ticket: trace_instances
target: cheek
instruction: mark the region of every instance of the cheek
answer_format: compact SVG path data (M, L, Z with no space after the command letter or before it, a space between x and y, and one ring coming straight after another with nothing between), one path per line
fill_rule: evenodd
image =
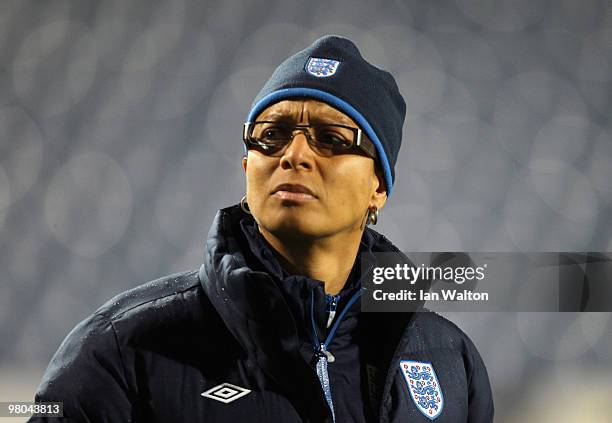
M274 165L269 163L264 159L250 152L248 158L248 162L246 172L246 190L248 201L253 204L259 203L263 200L265 191L267 193L267 181L269 181Z
M369 173L374 171L366 166L357 166L353 163L338 163L337 165L329 167L324 177L329 188L327 192L332 198L334 204L342 204L343 210L354 210L357 214L368 207L371 194L370 189L373 183ZM354 207L345 207L350 204Z
M248 202L251 204L255 204L260 202L262 198L262 192L263 188L262 183L263 179L261 174L258 172L247 172L246 179L246 191Z

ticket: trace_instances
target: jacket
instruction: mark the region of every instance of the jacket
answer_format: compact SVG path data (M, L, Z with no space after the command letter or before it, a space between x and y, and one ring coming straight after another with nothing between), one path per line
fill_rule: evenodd
M330 320L330 302L321 282L284 271L261 239L253 234L253 219L235 206L218 211L206 241L205 261L199 269L175 274L144 284L116 296L71 330L51 360L36 394L36 401L63 401L64 419L31 417L30 422L347 422L359 421L386 422L450 422L486 423L493 421L493 402L487 371L479 353L466 334L442 316L426 310L412 313L360 313L357 299L363 292L355 267L340 296L337 315ZM366 227L359 253L395 252L401 260L407 260L385 237Z

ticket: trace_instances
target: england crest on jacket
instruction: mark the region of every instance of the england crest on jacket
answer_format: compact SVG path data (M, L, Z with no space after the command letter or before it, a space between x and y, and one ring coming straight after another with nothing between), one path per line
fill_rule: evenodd
M412 399L418 409L427 417L432 420L439 416L443 410L444 401L440 384L432 364L431 363L406 360L400 361L400 368L407 384Z

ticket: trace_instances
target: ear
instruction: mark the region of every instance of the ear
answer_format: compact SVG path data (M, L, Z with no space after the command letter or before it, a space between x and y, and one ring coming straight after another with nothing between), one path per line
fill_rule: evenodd
M376 183L376 188L372 195L371 202L372 205L376 206L379 210L382 209L386 202L387 198L387 193L384 176L378 165L374 165L374 169L376 178L375 185Z
M247 155L243 156L242 161L242 166L244 171L246 172L247 168L247 156L245 156Z

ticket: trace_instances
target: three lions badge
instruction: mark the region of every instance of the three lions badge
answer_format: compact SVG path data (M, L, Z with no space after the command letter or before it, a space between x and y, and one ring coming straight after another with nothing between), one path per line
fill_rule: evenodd
M324 77L328 77L334 75L338 67L340 62L335 60L329 59L310 57L306 64L306 71L312 75L319 78Z
M407 384L411 397L417 408L427 417L432 420L439 416L443 410L444 400L440 384L433 367L431 363L406 360L400 361L400 368Z

